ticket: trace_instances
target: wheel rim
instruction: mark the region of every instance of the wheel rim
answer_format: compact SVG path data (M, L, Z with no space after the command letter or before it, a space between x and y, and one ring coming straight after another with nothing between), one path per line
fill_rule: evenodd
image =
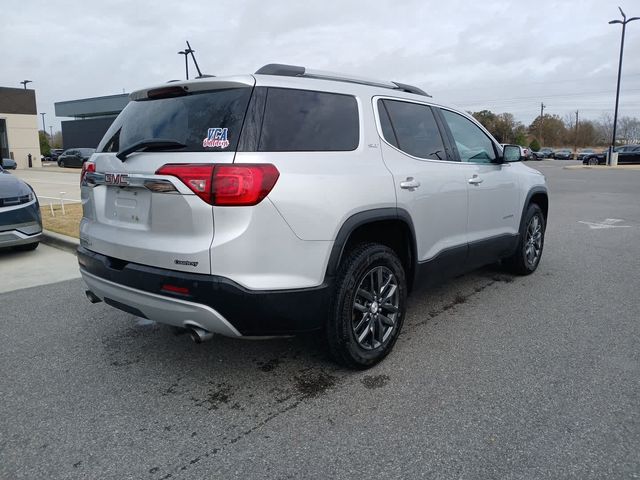
M381 346L389 339L396 327L400 301L397 278L389 268L383 266L379 266L370 270L362 277L355 294L352 310L352 330L356 341L361 348L368 350L372 350Z
M598 163L597 159L592 158L592 159L589 160L589 164L593 165L597 165Z
M539 215L534 215L530 221L527 229L525 245L525 256L529 266L534 267L539 260L542 248L542 223Z

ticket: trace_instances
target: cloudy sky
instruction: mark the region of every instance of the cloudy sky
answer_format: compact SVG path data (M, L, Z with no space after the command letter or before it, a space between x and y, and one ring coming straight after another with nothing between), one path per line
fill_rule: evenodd
M286 0L186 1L98 0L92 1L56 0L1 0L2 9L0 86L19 86L20 80L30 79L37 95L39 112L46 112L46 125L58 130L61 118L54 118L54 102L126 92L149 85L184 77L184 57L177 54L189 39L203 72L219 75L253 72L266 63L287 63L415 84L433 95L435 101L474 111L488 109L498 112L510 112L527 125L540 112L540 101L547 106L545 113L564 116L579 109L581 117L595 119L613 111L621 28L606 22L619 17L618 4L629 17L640 16L639 0L535 0L370 0L366 1L332 0L317 2ZM620 113L624 115L640 116L640 20L627 26Z

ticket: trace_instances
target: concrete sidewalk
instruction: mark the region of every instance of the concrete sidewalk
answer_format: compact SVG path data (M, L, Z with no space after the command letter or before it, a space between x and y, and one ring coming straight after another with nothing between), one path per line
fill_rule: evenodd
M28 252L21 252L8 249L0 252L0 293L8 292L25 288L50 284L80 277L76 255L47 245L40 244L36 250Z

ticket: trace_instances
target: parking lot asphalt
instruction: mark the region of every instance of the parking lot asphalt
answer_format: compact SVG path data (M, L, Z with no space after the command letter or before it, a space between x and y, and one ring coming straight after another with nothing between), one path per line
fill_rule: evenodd
M543 258L536 274L515 278L490 267L411 296L406 324L393 352L381 365L362 373L343 370L330 363L317 336L261 341L218 339L196 346L185 335L105 306L88 304L80 279L0 294L1 315L0 330L0 478L180 478L325 478L590 479L640 477L640 314L638 260L640 253L640 171L564 170L565 162L528 162L546 174L550 188L550 215Z

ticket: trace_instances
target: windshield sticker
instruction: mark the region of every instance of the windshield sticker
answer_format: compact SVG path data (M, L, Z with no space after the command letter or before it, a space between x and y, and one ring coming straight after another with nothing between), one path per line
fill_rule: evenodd
M228 139L228 128L209 128L207 133L207 137L203 139L203 147L210 148L219 148L224 149L228 147L230 143Z

